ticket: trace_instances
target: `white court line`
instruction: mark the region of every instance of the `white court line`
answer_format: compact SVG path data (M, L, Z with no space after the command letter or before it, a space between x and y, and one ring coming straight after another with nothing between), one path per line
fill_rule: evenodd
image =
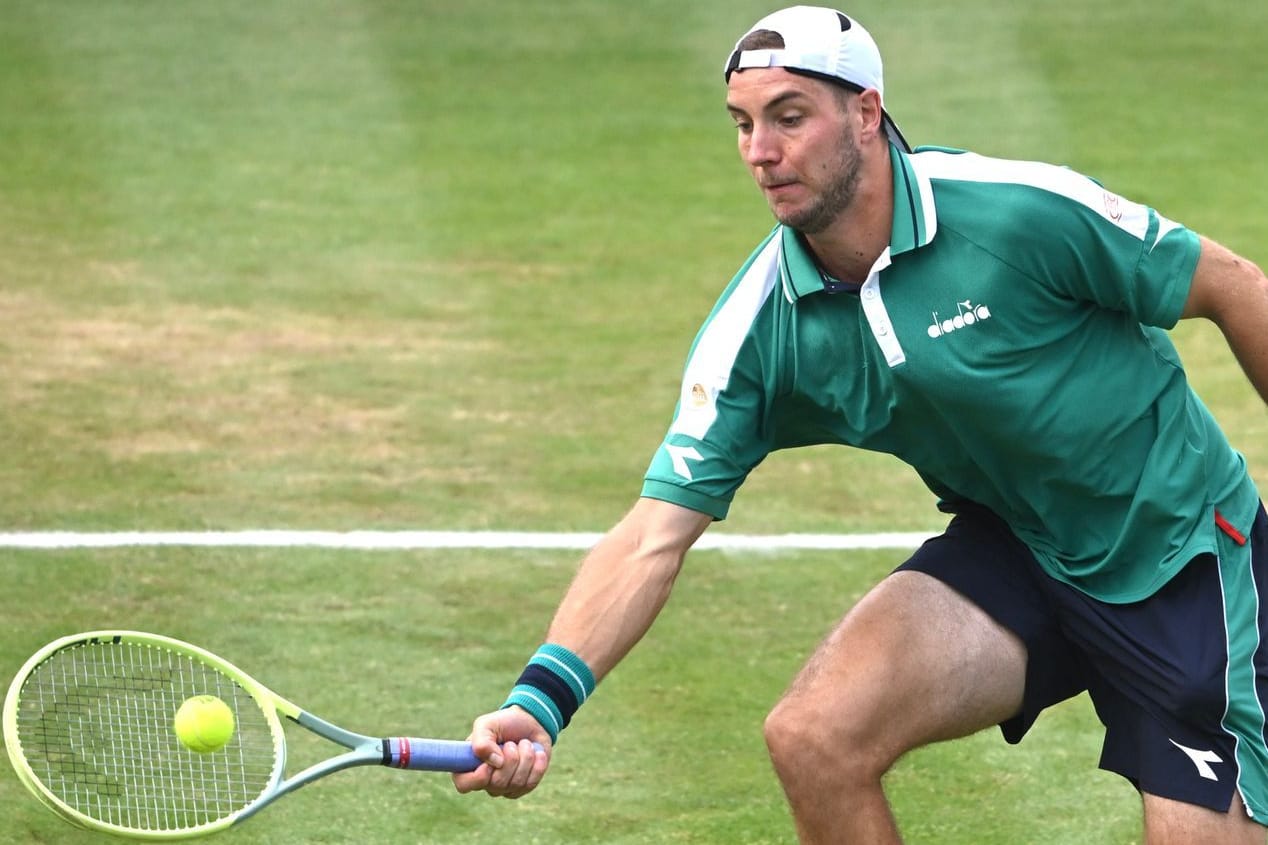
M220 532L26 532L0 533L0 548L23 549L72 549L150 546L245 547L303 547L339 549L560 549L587 550L603 536L596 533L511 532L485 531L346 531L247 530ZM774 535L706 534L694 546L699 549L746 550L751 551L802 550L898 549L913 548L932 536L933 532L891 532L866 534L792 534Z

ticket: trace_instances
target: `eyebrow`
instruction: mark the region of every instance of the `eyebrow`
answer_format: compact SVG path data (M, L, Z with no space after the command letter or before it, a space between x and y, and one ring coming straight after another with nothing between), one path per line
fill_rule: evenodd
M791 100L799 98L807 98L805 92L793 89L791 89L777 95L762 106L761 111L769 111ZM748 114L745 110L728 102L726 106L727 110L733 114Z

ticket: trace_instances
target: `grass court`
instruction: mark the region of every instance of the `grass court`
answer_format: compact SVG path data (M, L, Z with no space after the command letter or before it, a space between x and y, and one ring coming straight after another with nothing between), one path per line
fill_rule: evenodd
M772 219L736 155L720 68L736 37L775 4L751 0L507 2L503 0L225 0L200 4L135 0L0 0L0 531L318 529L603 531L631 504L673 410L680 370L696 327ZM851 603L904 556L903 552L693 552L665 615L564 734L546 783L519 803L453 794L447 777L364 770L332 777L272 807L223 839L240 843L781 843L793 840L792 824L765 756L760 721L811 649ZM578 559L572 551L355 551L221 548L0 551L0 676L6 684L29 654L57 635L104 626L154 630L206 646L314 713L358 731L464 737L472 717L498 704L539 640ZM862 0L849 8L876 36L886 60L887 106L911 141L1067 164L1260 262L1268 262L1268 87L1261 69L1268 5L1233 0L1046 4ZM1082 697L1049 712L1018 749L991 732L910 755L888 783L907 840L942 845L1124 845L1139 841L1138 800L1128 784L1096 769L1100 732ZM722 530L743 533L937 530L941 520L914 474L883 456L817 449L773 455L746 485ZM1186 324L1175 333L1195 384L1263 483L1268 480L1265 413L1213 328ZM45 812L0 765L0 843L98 843Z

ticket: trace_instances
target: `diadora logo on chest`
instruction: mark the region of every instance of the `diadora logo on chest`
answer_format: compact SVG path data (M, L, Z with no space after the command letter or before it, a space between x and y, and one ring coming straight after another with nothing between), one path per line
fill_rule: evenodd
M945 335L990 319L991 313L987 305L983 304L974 305L970 300L964 300L956 303L956 316L944 318L936 311L932 312L932 323L927 330L929 336L935 339Z

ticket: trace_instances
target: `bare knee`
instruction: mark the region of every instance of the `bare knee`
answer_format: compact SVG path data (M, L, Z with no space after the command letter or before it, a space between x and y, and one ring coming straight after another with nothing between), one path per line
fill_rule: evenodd
M882 732L869 726L872 720L861 714L853 714L837 705L829 717L812 701L790 695L779 702L765 719L764 736L772 763L781 780L786 783L803 775L822 778L831 770L838 779L848 779L857 782L877 782L893 764L903 749L896 750Z
M936 580L916 572L892 575L860 601L818 649L765 722L765 738L774 765L785 785L800 772L832 773L838 782L876 782L906 752L932 742L968 735L1011 716L1020 708L1027 657L1022 643L967 600Z

